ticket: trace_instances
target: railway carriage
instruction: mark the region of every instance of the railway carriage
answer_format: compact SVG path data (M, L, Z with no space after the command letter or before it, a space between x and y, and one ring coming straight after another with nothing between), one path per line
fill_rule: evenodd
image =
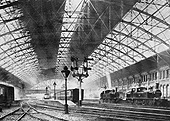
M3 106L11 106L12 102L13 104L14 98L14 87L2 84L0 84L0 105Z
M75 103L78 103L79 99L79 89L75 88L76 89L68 89L67 92L67 99L70 100ZM56 93L57 94L57 98L61 100L64 100L65 98L65 90L63 90ZM81 93L82 93L81 96L82 94L81 99L82 101L84 98L84 91L82 88Z

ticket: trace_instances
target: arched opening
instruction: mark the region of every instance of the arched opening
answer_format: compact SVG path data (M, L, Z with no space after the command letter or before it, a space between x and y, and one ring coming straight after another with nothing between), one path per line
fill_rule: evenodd
M163 97L167 96L166 95L166 88L164 84L163 86Z
M169 84L167 84L166 87L166 97L169 97Z
M163 96L163 90L162 85L160 85L160 89L162 93L162 98Z

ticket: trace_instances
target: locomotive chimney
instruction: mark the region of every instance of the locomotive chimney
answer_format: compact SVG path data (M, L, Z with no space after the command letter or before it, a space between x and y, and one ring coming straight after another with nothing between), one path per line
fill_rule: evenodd
M117 86L115 89L116 93L117 91Z

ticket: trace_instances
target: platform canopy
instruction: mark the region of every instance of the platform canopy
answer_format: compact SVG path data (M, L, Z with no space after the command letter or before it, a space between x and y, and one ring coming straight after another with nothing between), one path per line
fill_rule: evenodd
M70 57L77 57L82 62L84 57L94 58L94 60L89 62L89 65L92 69L89 74L88 80L94 80L104 76L107 73L112 73L123 68L145 59L162 51L168 50L170 45L170 0L0 0L0 67L5 69L7 71L23 81L28 83L32 86L42 81L53 79L62 79L61 71L66 64L69 68L71 64ZM0 81L6 81L2 77Z

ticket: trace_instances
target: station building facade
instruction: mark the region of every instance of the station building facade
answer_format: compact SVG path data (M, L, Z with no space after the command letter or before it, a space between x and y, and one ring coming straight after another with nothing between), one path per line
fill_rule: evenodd
M159 90L160 89L162 93L162 97L169 98L170 98L170 50L166 50L168 51L165 51L150 57L132 65L120 70L110 74L111 78L112 88L116 88L120 91L124 91L123 92L130 90L132 88L142 86L146 87L149 89L155 89L156 87L156 82L159 86Z

